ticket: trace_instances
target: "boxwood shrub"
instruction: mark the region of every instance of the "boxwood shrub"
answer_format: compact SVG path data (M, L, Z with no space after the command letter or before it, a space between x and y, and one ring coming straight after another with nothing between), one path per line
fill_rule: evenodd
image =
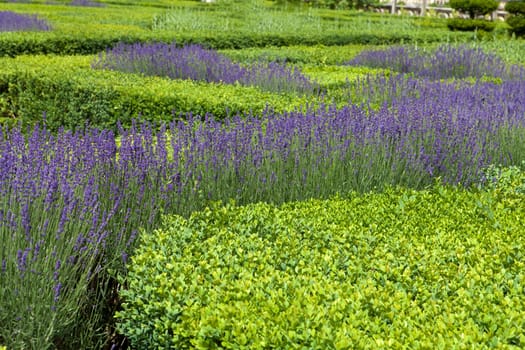
M142 349L485 349L493 348L516 349L525 347L525 210L523 195L516 192L472 191L437 186L425 191L391 189L381 194L372 193L347 199L313 200L276 206L262 203L239 207L231 203L224 206L217 204L186 219L179 216L166 217L162 229L143 234L141 244L131 261L127 279L121 279L122 310L117 313L118 330L129 339L133 348Z
M379 45L418 42L439 42L443 40L442 33L431 34L427 33L412 36L407 34L387 33L383 32L373 33L341 33L319 34L315 33L303 35L287 34L277 34L215 33L211 32L197 33L152 32L136 33L127 33L120 30L115 33L65 33L61 33L46 35L25 35L14 33L0 37L0 56L14 56L24 54L44 54L51 53L63 55L84 54L94 54L119 42L133 43L142 42L164 42L169 43L175 41L181 45L190 44L200 44L207 47L217 49L238 49L256 47L265 47L269 46L280 47L296 45L347 45L351 44L366 45ZM467 37L458 37L459 40L467 40Z
M302 64L329 65L340 64L346 62L351 59L367 47L357 44L349 44L351 45L331 46L320 45L308 46L268 47L262 48L251 48L236 50L222 50L222 53L236 61L243 62L256 62L262 59L269 61L287 62L291 63Z
M188 113L199 115L210 113L219 118L236 113L259 113L269 106L278 111L290 110L305 104L307 98L291 94L275 94L262 91L258 88L216 83L195 82L190 80L174 80L158 77L147 77L136 74L91 69L90 64L94 56L20 56L15 58L0 58L0 112L25 124L35 124L41 122L45 112L47 126L51 129L63 128L74 129L88 125L97 127L115 129L118 122L125 126L131 124L131 120L138 117L152 121L172 121L175 116Z

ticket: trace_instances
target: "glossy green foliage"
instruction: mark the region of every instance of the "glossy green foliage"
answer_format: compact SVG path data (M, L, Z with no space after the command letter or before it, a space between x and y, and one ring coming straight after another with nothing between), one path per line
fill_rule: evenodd
M81 128L87 125L114 129L119 121L124 125L129 125L132 119L139 117L151 121L172 121L175 116L192 112L195 116L212 113L217 119L235 113L258 113L268 107L283 111L302 105L306 102L306 98L290 94L273 94L256 88L236 85L205 83L188 80L172 80L159 77L146 77L141 75L91 69L90 64L94 56L22 56L15 58L1 58L0 85L0 112L5 114L4 118L31 125L41 122L44 111L48 128L55 129L62 127L73 129Z
M125 288L121 290L123 309L116 314L120 329L137 349L463 349L517 349L525 347L525 209L523 196L510 198L492 191L468 191L437 186L425 191L392 189L380 194L357 195L350 199L314 200L286 204L280 207L264 204L255 204L244 207L215 205L186 219L178 216L167 217L162 229L141 235L142 242L131 262Z
M519 194L525 194L525 161L522 161L521 166L501 167L491 165L486 172L486 183L487 187L495 191L504 195Z

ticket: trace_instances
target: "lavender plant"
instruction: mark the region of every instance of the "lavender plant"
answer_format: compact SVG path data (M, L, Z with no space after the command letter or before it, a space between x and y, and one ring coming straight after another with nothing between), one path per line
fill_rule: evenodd
M0 32L13 31L47 31L51 29L50 27L44 20L40 19L35 15L26 15L17 13L10 11L0 11Z
M69 5L73 6L77 6L96 7L104 7L105 5L104 3L88 0L72 0L69 4Z
M86 348L88 342L104 340L107 312L111 313L111 298L114 288L107 273L108 269L121 267L126 258L138 228L147 226L158 212L156 204L146 191L147 179L124 176L138 173L126 172L117 175L115 136L109 132L92 130L82 135L63 130L53 136L44 129L36 128L27 136L19 129L2 130L0 137L0 235L2 242L0 253L2 287L0 291L0 342L11 348L29 348L40 349L68 347ZM119 160L126 162L125 155L121 154ZM101 344L91 345L87 347L101 348Z
M257 86L264 90L275 92L283 92L290 91L300 93L313 93L316 89L316 84L312 83L297 68L290 68L283 64L272 62L268 63L262 62L255 63L250 66L244 66L234 63L228 58L213 50L206 49L198 45L190 45L178 47L174 44L155 43L151 44L142 44L120 44L99 55L97 60L92 64L93 68L117 70L125 72L138 73L149 75L164 76L174 79L189 79L210 82L232 84L237 83L250 86Z
M383 50L363 51L346 64L353 65L363 65L376 68L386 68L402 73L412 73L416 76L435 80L453 78L460 79L468 77L479 78L487 76L495 77L507 80L522 79L525 75L525 68L518 65L509 65L496 55L487 53L479 48L470 48L466 46L459 46L443 45L432 51L426 51L411 47L398 46Z
M525 85L520 82L508 82L501 85L486 83L471 84L443 83L398 77L389 81L392 90L399 89L398 95L377 110L350 105L340 109L333 107L276 115L269 112L261 117L238 118L225 124L209 119L192 127L180 123L171 131L173 148L183 153L175 157L185 160L179 176L193 184L192 190L205 198L226 200L233 197L240 202L263 201L281 202L298 199L326 197L336 193L380 189L389 184L416 187L430 185L436 177L447 183L468 185L478 180L485 166L492 163L512 164L523 159L525 147L519 141L523 135L524 117L523 96ZM178 191L190 191L186 186L181 186ZM379 86L385 81L377 80Z

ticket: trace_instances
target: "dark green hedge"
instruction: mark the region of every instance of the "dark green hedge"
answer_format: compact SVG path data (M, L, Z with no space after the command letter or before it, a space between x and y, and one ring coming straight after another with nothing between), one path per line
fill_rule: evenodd
M106 48L114 46L118 42L132 43L137 42L164 42L169 43L174 41L181 45L192 43L201 44L209 48L218 49L238 49L256 47L266 47L271 46L280 47L298 45L323 45L330 46L356 44L365 45L380 45L419 42L438 42L443 40L443 33L430 33L415 35L410 35L406 33L387 32L381 33L312 33L308 35L291 33L283 34L274 34L212 33L201 33L183 34L166 32L138 34L136 33L127 35L118 32L111 36L111 32L103 35L83 35L79 33L68 35L48 33L5 33L0 36L0 56L15 56L25 54L40 54L81 55L98 53Z
M506 21L510 28L509 31L517 36L525 36L525 1L521 0L517 1L518 0L508 1L505 6L505 10L509 12L511 15Z
M447 26L450 30L459 31L474 31L478 30L482 31L489 32L493 31L496 27L496 23L487 20L479 19L472 19L452 18L447 21Z
M108 47L114 46L117 42L133 42L135 38L115 37L103 37L99 36L95 37L67 35L47 35L40 33L5 33L0 36L0 56L11 56L35 54L58 54L62 55L91 54L102 51Z
M521 0L511 0L513 1L508 1L505 5L505 10L511 14L516 15L525 15L525 1Z
M513 33L518 36L525 36L525 15L514 15L507 19L507 23L510 27L510 32Z

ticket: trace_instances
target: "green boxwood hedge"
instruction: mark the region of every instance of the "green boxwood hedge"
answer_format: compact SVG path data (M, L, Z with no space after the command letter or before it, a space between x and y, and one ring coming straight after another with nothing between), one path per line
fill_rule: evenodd
M142 242L131 261L127 278L121 280L122 310L116 314L119 331L127 337L135 349L475 349L519 349L525 346L525 210L524 197L516 192L468 191L437 186L425 191L392 189L382 194L357 195L351 199L313 200L276 206L260 203L243 207L215 205L186 219L178 216L167 217L162 229L141 235Z
M400 34L393 32L361 33L357 32L347 33L327 33L296 34L292 33L274 34L220 33L211 32L207 33L146 32L142 33L127 32L120 29L114 33L110 27L105 29L103 33L96 32L60 33L33 33L29 35L25 33L8 33L0 35L0 56L15 56L25 54L38 54L81 55L94 54L114 45L119 42L129 43L144 42L164 42L169 43L174 41L182 45L189 44L200 44L206 47L216 49L239 49L256 47L260 48L272 46L279 47L298 45L325 45L329 46L346 45L382 45L417 42L440 42L444 40L443 33L429 33L418 35ZM471 37L463 36L457 39L467 41Z
M318 45L310 46L267 47L263 48L251 48L235 50L223 50L220 52L237 61L244 62L249 62L258 61L262 59L269 61L277 61L298 64L333 65L345 63L350 60L361 51L368 47L364 45L349 44L351 45L333 46Z
M46 124L51 129L62 127L73 129L89 125L104 128L114 129L118 121L125 126L130 124L132 119L139 117L152 121L170 121L181 114L191 113L201 115L211 113L218 119L234 113L259 113L269 106L277 111L290 110L305 105L308 98L289 94L274 94L262 91L256 88L237 85L202 83L186 80L174 80L158 77L147 77L135 74L90 69L90 64L94 56L20 56L15 58L0 58L0 116L31 125L41 122L43 113L46 112Z

